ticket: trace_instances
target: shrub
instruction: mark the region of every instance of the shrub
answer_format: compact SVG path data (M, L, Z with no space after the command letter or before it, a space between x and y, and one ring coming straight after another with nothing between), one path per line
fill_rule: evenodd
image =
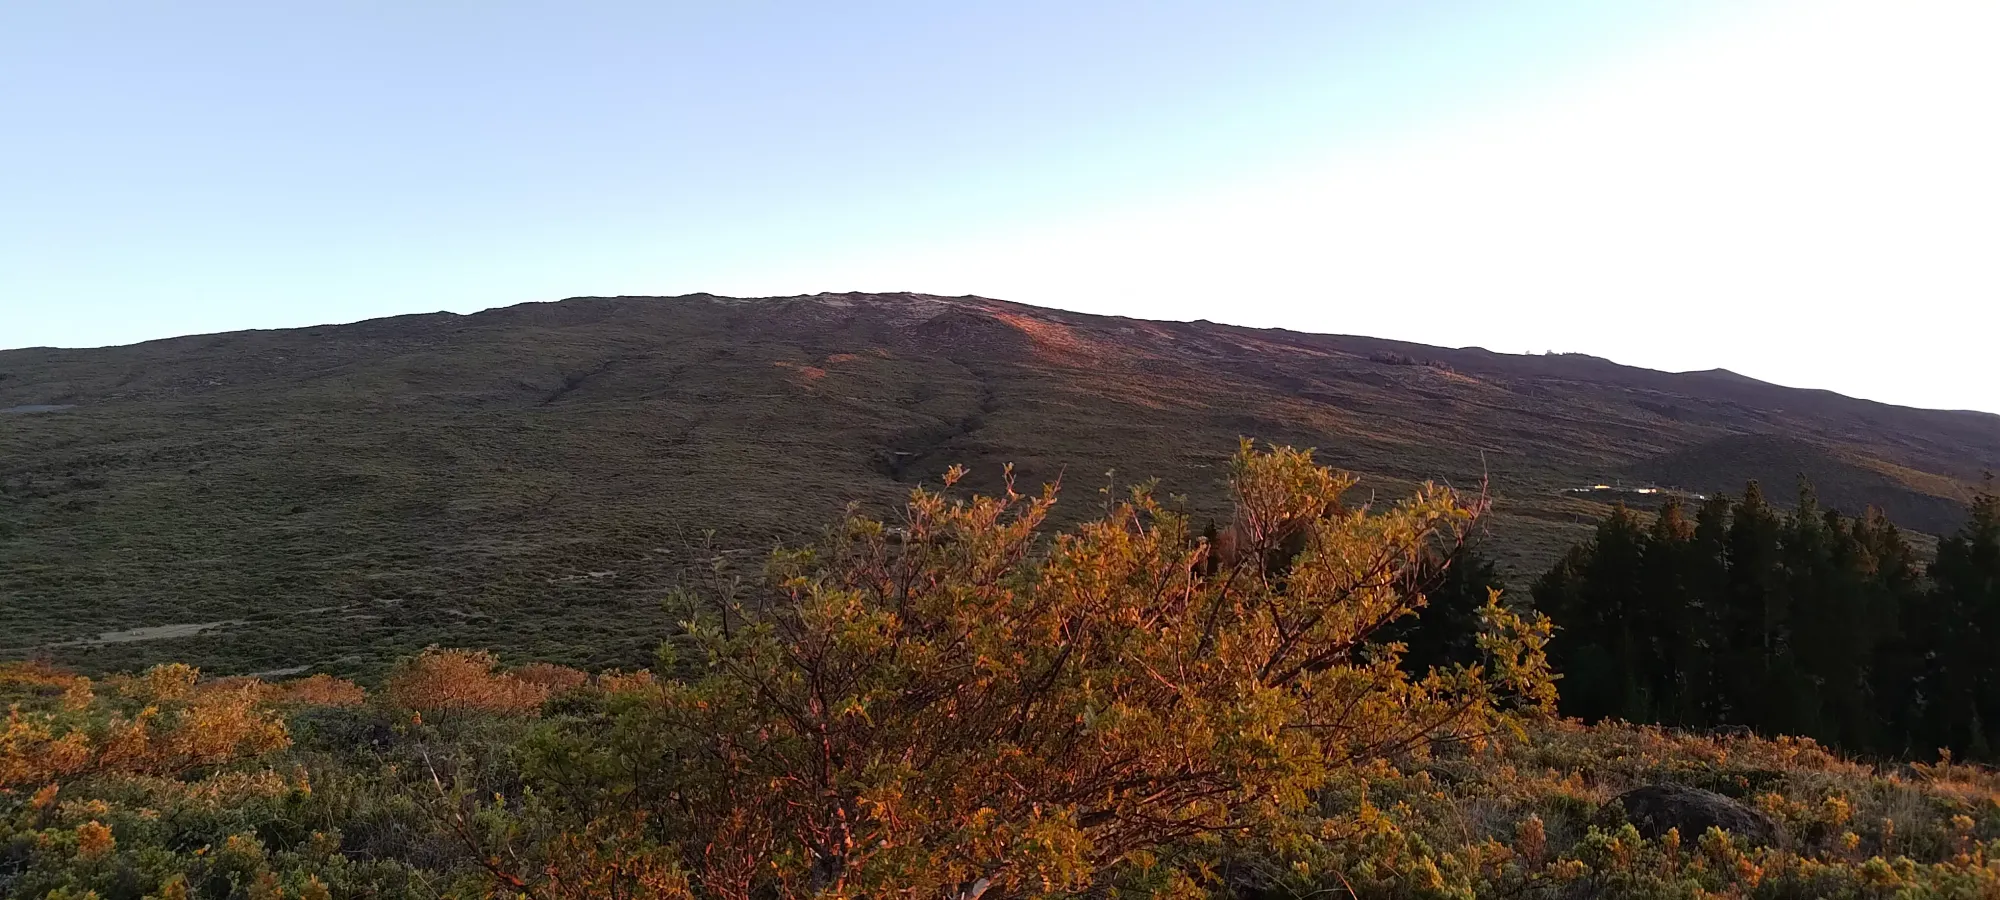
M366 692L353 682L323 674L317 674L306 678L267 685L267 698L273 703L289 706L330 707L350 707L362 705L367 699Z
M9 709L5 731L0 731L0 790L65 783L83 777L149 776L164 777L278 750L290 744L284 723L262 704L261 692L252 685L224 685L205 690L194 689L195 669L177 664L158 667L123 685L124 704L96 695L85 678L68 682L59 705L41 704L41 709L25 709L18 702Z
M970 897L1084 890L1108 872L1143 864L1158 850L1208 834L1279 831L1329 778L1384 757L1418 755L1438 746L1479 746L1553 700L1541 649L1547 627L1489 603L1488 668L1458 667L1416 679L1398 667L1398 647L1370 643L1376 630L1421 606L1420 575L1437 543L1456 544L1481 507L1434 486L1387 510L1343 510L1337 500L1354 482L1289 449L1255 453L1246 443L1233 464L1238 550L1229 566L1206 565L1210 547L1143 488L1099 519L1041 542L1055 490L953 501L921 489L912 495L900 530L861 516L846 520L821 547L778 554L770 574L780 594L767 612L728 602L688 624L676 647L701 667L694 679L615 697L612 716L555 723L530 752L529 773L562 816L643 837L633 856L672 846L703 897L901 894ZM535 873L515 870L502 878L512 887L535 883Z
M538 711L551 692L550 686L496 670L497 658L485 651L439 649L434 647L398 665L387 680L385 692L390 702L399 708L419 713L458 714L473 712L524 715Z
M134 676L114 676L100 683L37 665L0 665L0 700L10 702L6 727L0 734L0 896L139 897L243 896L276 896L277 866L298 867L292 856L234 870L235 855L207 852L231 835L257 829L277 838L299 833L296 821L312 789L303 769L281 774L270 763L292 743L277 704L295 708L320 696L342 703L353 698L353 685L329 679L308 679L293 687L240 678L202 681L194 668L170 663Z
M514 670L511 675L521 681L542 687L551 694L558 694L584 686L591 681L590 675L583 671L568 667L546 663L533 663Z

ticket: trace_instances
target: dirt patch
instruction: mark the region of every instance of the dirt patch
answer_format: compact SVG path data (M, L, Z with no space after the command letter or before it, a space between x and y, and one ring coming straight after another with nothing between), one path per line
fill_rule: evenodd
M117 631L102 632L96 637L56 643L48 645L52 647L101 645L189 637L195 636L230 625L243 624L242 620L222 620L208 623L187 623L142 627Z
M774 366L791 370L795 373L792 380L802 386L808 386L826 376L828 371L817 366L802 365L784 361L773 362Z
M247 677L267 680L275 678L282 678L304 673L312 667L308 664L249 673Z
M1108 354L1108 349L1083 336L1075 329L1067 325L1009 312L993 312L993 317L1026 335L1041 357L1074 364L1099 361Z

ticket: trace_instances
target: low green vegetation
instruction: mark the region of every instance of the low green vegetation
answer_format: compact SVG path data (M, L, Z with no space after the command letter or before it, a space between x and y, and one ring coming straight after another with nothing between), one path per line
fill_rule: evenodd
M1431 486L1396 504L1346 505L1352 479L1291 450L1243 450L1230 470L1234 512L1209 532L1144 489L1106 501L1099 516L1050 533L1051 493L950 497L918 490L893 522L853 513L816 544L775 553L764 578L720 581L674 599L650 669L589 671L546 663L506 666L488 652L432 649L401 659L373 691L324 675L289 681L204 677L184 664L95 679L36 662L0 664L0 896L47 898L625 898L1408 897L2000 897L2000 778L1982 767L1846 758L1812 740L1561 719L1556 707L1598 687L1558 676L1547 653L1566 639L1539 613L1490 589L1496 576L1468 547L1484 502ZM1943 585L1994 562L1991 499L1962 534L1946 542L1922 592L1987 610L2000 602ZM1641 805L1633 799L1664 785L1703 809ZM1587 570L1606 541L1571 560Z
M1611 511L1595 484L1735 491L1749 477L1780 485L1807 471L1830 507L1886 509L1918 546L1957 527L1982 469L2000 467L2000 416L1902 409L1713 373L1662 374L1578 356L1519 356L1329 335L1089 316L975 298L850 294L787 298L584 298L462 315L435 314L313 328L186 337L120 348L0 350L0 661L42 658L91 675L184 661L217 675L318 671L368 682L428 645L490 648L509 661L546 660L590 670L644 666L674 620L659 598L706 577L725 550L732 576L755 578L772 547L809 543L852 502L876 517L893 515L912 486L963 462L967 489L997 493L1003 464L1014 463L1022 483L1068 485L1050 526L1065 529L1097 514L1089 495L1100 485L1159 477L1158 496L1204 523L1230 515L1223 464L1241 434L1321 449L1321 460L1359 475L1355 498L1405 496L1426 479L1493 488L1479 549L1522 589Z

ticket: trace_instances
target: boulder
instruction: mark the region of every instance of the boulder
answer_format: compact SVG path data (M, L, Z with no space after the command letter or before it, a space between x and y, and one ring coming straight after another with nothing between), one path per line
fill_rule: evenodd
M1678 829L1682 839L1690 842L1700 837L1710 827L1721 828L1739 839L1759 844L1772 845L1779 841L1781 834L1778 824L1766 814L1731 798L1710 791L1682 785L1658 784L1631 789L1609 801L1622 808L1626 819L1648 838L1658 838L1670 829Z

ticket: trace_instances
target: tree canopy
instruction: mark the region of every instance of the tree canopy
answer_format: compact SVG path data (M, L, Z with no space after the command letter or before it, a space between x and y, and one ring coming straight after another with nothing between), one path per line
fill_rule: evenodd
M1809 486L1803 484L1791 512L1776 511L1753 482L1739 499L1712 498L1689 519L1680 503L1670 502L1649 525L1621 506L1600 524L1593 540L1574 549L1536 584L1534 601L1560 628L1550 651L1566 678L1562 711L1591 720L1609 718L1692 727L1741 726L1769 734L1805 735L1857 752L1928 758L1939 750L1990 761L2000 743L2000 662L1991 651L2000 636L2000 500L1989 490L1976 497L1964 526L1940 541L1935 561L1926 569L1898 528L1877 510L1852 518L1819 507Z

